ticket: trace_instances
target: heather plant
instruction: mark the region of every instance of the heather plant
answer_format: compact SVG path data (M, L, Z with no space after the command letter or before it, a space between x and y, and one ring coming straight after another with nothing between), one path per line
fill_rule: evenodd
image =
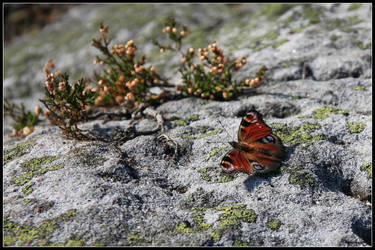
M255 78L237 82L232 79L232 74L246 64L246 56L234 59L224 55L224 51L214 42L203 48L196 49L192 48L182 51L182 40L192 32L186 27L179 24L172 18L168 18L162 31L171 43L163 45L154 39L153 43L159 47L161 53L168 51L182 54L181 65L178 69L182 79L182 85L172 85L162 76L156 70L152 65L146 66L146 56L137 54L138 47L132 39L123 44L115 44L110 46L111 41L108 34L108 27L100 23L99 29L101 36L97 38L92 38L92 45L103 53L92 62L101 66L101 72L94 72L94 80L82 78L73 84L69 84L69 74L58 71L53 74L54 63L50 60L43 69L46 74L45 89L45 98L40 100L47 109L44 114L52 124L58 126L68 138L85 139L94 138L87 133L78 128L78 123L90 119L96 119L102 115L124 117L131 115L132 119L148 113L158 118L158 130L163 128L163 120L157 112L150 110L146 111L145 107L158 105L175 97L193 96L218 100L229 100L246 88L254 88L260 85L264 79L267 68L263 66L257 73ZM23 130L23 134L31 133L35 124L40 121L38 115L42 112L39 106L34 114L24 111L24 107L17 108L5 102L6 115L10 115L17 123L13 126L16 134ZM121 106L125 112L99 112L93 114L95 110L100 110ZM160 87L162 91L158 94L153 93L149 90L155 86ZM176 88L175 92L168 90L171 86Z
M182 56L181 60L182 64L178 69L182 78L182 86L177 84L176 88L186 95L196 96L202 98L216 99L218 100L222 99L226 100L231 99L243 89L246 87L254 88L260 85L264 79L265 71L268 69L264 66L257 72L257 76L253 80L247 79L242 82L237 82L232 79L232 74L242 68L246 63L246 56L234 60L224 55L224 51L214 42L206 48L199 48L197 54L195 48L190 48L184 53L180 51L182 46L182 39L186 37L190 32L185 26L181 27L174 19L169 18L166 22L162 32L168 35L168 39L172 40L172 44L163 45L154 39L153 43L161 49L159 50L163 53L167 50L180 52Z
M35 126L43 120L38 117L42 114L42 109L37 105L33 114L31 111L26 111L23 102L19 105L10 102L6 99L4 99L4 115L11 117L14 122L12 125L13 129L13 135L18 137L22 137L26 136L34 131Z
M93 63L101 65L104 68L101 74L95 73L95 79L99 86L93 90L99 94L95 100L95 106L112 106L124 103L129 108L136 108L141 103L157 104L164 102L163 93L158 95L150 93L150 87L155 86L164 86L168 85L164 79L157 73L155 67L151 66L145 67L146 57L144 54L139 58L136 57L136 52L138 48L132 39L125 44L116 44L109 46L110 40L108 36L108 26L104 26L100 23L100 29L101 37L92 39L92 45L101 51L104 57L97 56Z
M88 106L94 103L97 94L88 87L88 81L86 81L82 78L78 81L71 85L69 82L69 77L67 73L62 73L59 71L52 73L54 66L53 61L49 61L44 68L46 74L45 91L45 98L40 100L44 104L47 109L45 113L46 116L52 124L58 126L68 138L73 138L82 139L86 138L85 134L78 127L78 123L85 120L87 117Z

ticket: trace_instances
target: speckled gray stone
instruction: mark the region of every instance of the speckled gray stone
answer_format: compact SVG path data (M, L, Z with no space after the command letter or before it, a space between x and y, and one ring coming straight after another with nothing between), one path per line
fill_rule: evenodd
M37 127L35 132L23 139L9 138L11 119L4 120L3 151L6 161L3 167L3 212L5 220L4 237L6 245L37 246L41 245L170 246L370 246L372 225L371 201L372 177L366 167L372 160L372 74L371 63L372 5L368 4L263 5L249 4L232 5L224 4L110 4L106 5L82 5L72 9L58 21L45 27L38 36L27 35L17 38L4 48L4 96L33 107L43 95L43 64L53 58L57 68L68 71L73 80L99 69L92 61L98 52L90 46L90 38L98 35L97 27L100 20L109 25L113 43L134 39L141 52L150 53L149 62L157 67L175 83L180 83L179 74L172 70L180 63L180 58L171 54L160 56L150 42L153 37L162 38L159 23L161 19L171 13L193 30L189 41L194 47L205 46L214 41L228 54L238 57L247 56L247 63L233 78L238 79L253 77L262 65L268 66L266 82L255 91L227 103L190 98L166 102L155 109L165 118L166 135L178 144L178 155L174 155L175 145L158 134L138 136L119 145L97 141L79 141L66 139L59 130L46 122ZM266 175L249 175L242 172L228 177L222 173L219 166L220 160L231 147L227 142L235 140L242 116L253 107L264 115L265 122L277 132L282 133L287 155L280 171ZM108 137L127 127L130 121L94 121L79 125ZM135 124L136 131L149 131L157 126L157 122L148 117ZM350 123L362 123L363 131L351 131ZM39 165L35 159L51 159ZM189 119L193 113L199 119ZM23 185L14 180L24 180Z

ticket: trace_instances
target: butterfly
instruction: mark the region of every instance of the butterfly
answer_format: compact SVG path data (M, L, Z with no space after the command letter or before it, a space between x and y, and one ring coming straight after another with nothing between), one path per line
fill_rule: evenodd
M221 161L220 165L225 173L231 173L235 171L239 171L249 173L256 172L265 173L276 170L281 164L281 162L285 156L285 149L279 137L272 133L272 129L264 123L263 119L261 114L255 110L250 110L242 120L238 132L238 142L233 141L228 143L234 148L225 155Z

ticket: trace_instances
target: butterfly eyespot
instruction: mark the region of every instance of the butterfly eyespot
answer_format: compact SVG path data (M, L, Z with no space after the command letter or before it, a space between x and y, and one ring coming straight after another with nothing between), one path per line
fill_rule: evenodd
M221 168L222 168L224 172L229 173L234 171L235 169L233 165L233 162L231 158L229 157L231 156L226 155L222 160L221 164Z
M266 135L263 139L262 137L263 142L268 143L275 143L275 138L273 136L269 135L267 137Z
M222 170L226 173L231 173L235 171L235 169L233 165L225 164L224 166L224 164L220 167L222 167Z
M252 167L256 170L260 171L264 169L264 167L257 163L252 163Z

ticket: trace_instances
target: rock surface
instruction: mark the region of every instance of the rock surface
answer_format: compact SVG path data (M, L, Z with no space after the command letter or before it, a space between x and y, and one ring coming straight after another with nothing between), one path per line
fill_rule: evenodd
M46 123L37 127L36 131L21 140L4 136L11 132L11 121L6 119L4 124L3 175L4 244L14 246L64 245L155 246L371 246L372 142L372 79L371 60L372 4L257 5L251 4L232 5L168 4L118 4L112 5L86 5L73 8L59 21L45 27L40 35L20 37L4 49L4 96L33 108L43 94L43 64L53 57L57 68L70 72L72 80L93 71L92 59L98 52L90 46L90 38L98 36L97 28L100 20L109 25L113 42L125 42L133 38L154 65L177 83L181 80L173 69L179 62L179 56L168 55L160 56L152 45L151 38L161 36L159 21L170 13L193 30L189 42L196 48L206 46L213 41L235 57L247 56L247 64L235 75L240 79L253 76L262 65L268 66L267 81L253 93L228 102L209 101L191 98L167 102L156 109L165 118L168 129L165 133L178 144L178 154L175 158L175 144L162 138L158 138L158 134L136 137L116 147L109 143L67 140L58 128ZM219 166L221 158L231 148L227 142L235 140L241 117L252 107L264 115L264 120L280 137L286 146L287 158L278 172L265 175L250 175L241 172L231 176L224 175ZM124 121L96 121L80 125L89 129L112 132L116 129L126 129L130 122ZM136 125L136 130L148 130L158 125L151 119L144 119Z

